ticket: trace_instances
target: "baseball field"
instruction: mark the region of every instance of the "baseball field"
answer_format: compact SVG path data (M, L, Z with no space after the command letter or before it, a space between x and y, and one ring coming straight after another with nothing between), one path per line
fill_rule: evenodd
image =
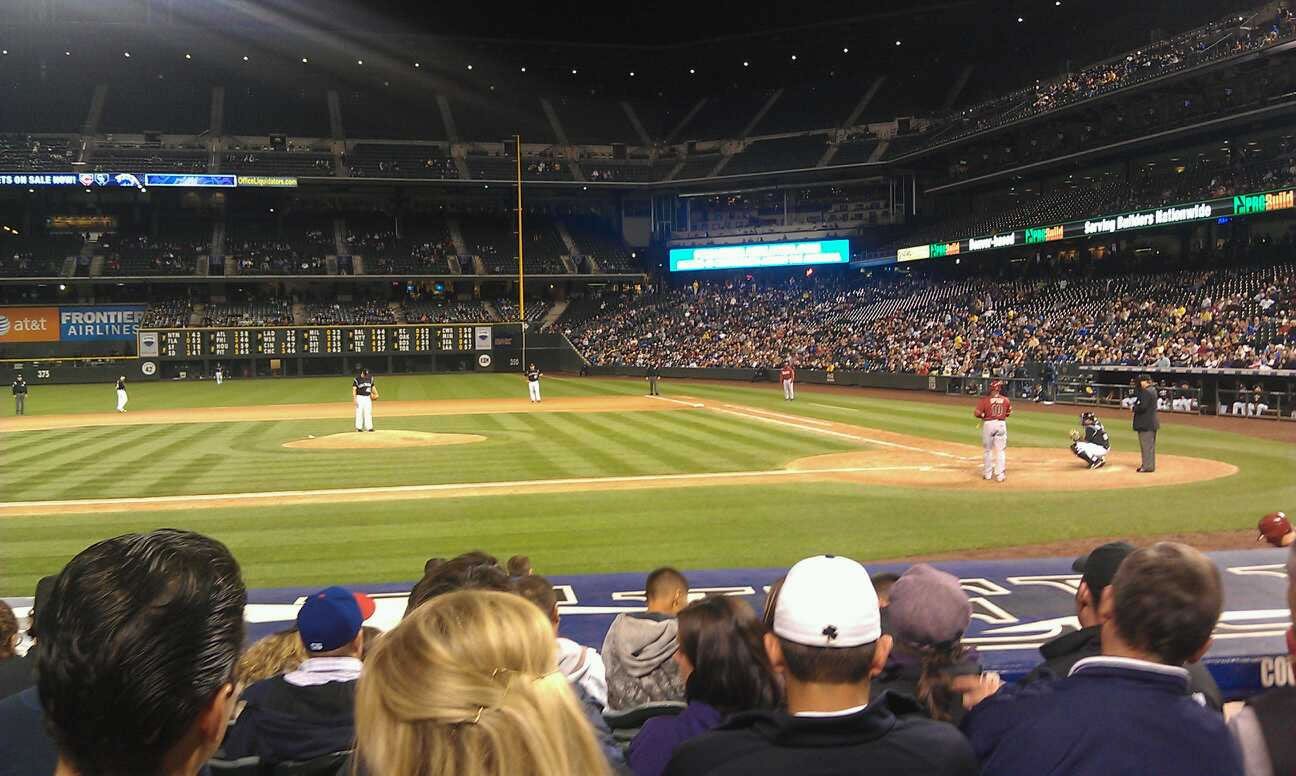
M216 536L233 548L251 587L399 581L417 578L426 559L481 547L503 556L524 552L545 573L639 571L667 563L685 568L770 567L828 550L867 560L997 553L1056 554L1095 538L1176 535L1213 547L1247 546L1257 516L1296 505L1296 427L1255 420L1256 433L1212 419L1164 419L1157 474L1136 475L1137 445L1126 412L1104 412L1114 451L1107 468L1090 472L1065 449L1079 408L1019 406L1010 420L1008 482L982 481L978 433L971 401L836 388L803 391L795 402L784 402L777 386L664 381L662 398L646 398L644 380L549 376L543 381L544 403L530 404L520 375L380 376L373 435L354 432L348 378L136 384L126 414L114 413L112 385L34 387L23 418L0 416L0 595L29 595L34 583L97 538L163 526L188 528Z

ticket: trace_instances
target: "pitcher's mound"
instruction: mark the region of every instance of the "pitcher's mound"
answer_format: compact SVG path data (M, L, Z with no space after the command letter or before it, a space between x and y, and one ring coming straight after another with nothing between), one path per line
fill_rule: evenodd
M347 432L296 440L282 444L288 448L337 450L342 449L377 449L406 448L464 444L485 441L486 437L472 434L434 433L404 430L377 430L373 432Z

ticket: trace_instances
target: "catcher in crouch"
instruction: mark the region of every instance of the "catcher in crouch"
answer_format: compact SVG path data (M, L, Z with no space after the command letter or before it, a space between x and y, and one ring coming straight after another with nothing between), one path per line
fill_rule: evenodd
M1069 433L1072 441L1070 449L1078 457L1085 461L1090 469L1097 469L1105 465L1107 456L1110 450L1110 439L1102 424L1094 413L1086 411L1079 415L1084 434L1074 429Z

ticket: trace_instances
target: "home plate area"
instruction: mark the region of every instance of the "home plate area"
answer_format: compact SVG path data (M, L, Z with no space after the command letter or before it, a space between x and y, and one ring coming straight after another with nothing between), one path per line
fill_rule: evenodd
M977 648L985 670L999 671L1008 681L1018 679L1039 662L1039 645L1076 627L1073 596L1080 577L1071 570L1071 557L1001 561L936 562L932 564L959 577L973 604L972 623L965 641ZM1228 700L1238 700L1274 686L1293 684L1284 635L1290 624L1286 600L1285 550L1250 550L1209 553L1222 572L1225 588L1225 609L1205 661ZM621 612L643 611L645 573L549 576L560 596L562 635L599 649L611 620ZM743 597L760 611L769 585L785 573L781 568L707 571L686 571L692 599L715 593ZM305 595L315 591L296 588L252 590L246 614L249 641L291 626ZM353 585L375 597L378 609L368 623L385 630L398 623L404 612L411 584ZM904 571L906 563L866 564L870 573ZM26 615L31 599L12 599L19 618Z

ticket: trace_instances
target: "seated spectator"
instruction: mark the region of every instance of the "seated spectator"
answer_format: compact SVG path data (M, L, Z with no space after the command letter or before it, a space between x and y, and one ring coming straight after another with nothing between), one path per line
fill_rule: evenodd
M447 561L434 563L435 559L429 560L425 565L425 574L411 592L404 617L408 617L417 607L440 595L461 590L491 590L503 592L514 592L513 585L505 570L500 567L496 558L482 551L471 551Z
M883 671L871 685L871 700L876 700L884 691L893 691L915 698L932 719L957 723L964 715L963 692L977 690L981 672L974 650L962 646L961 639L971 620L972 606L956 577L924 564L918 564L906 571L893 585L886 613L886 632L893 638L893 646Z
M680 648L675 655L685 686L687 707L679 716L650 718L630 744L627 758L636 776L660 776L679 744L715 728L727 716L744 711L777 709L781 701L781 690L764 648L764 627L746 602L732 597L712 596L693 603L683 609L678 616Z
M36 682L35 669L35 651L37 647L37 629L35 625L35 614L47 601L55 579L52 575L38 580L33 606L28 616L29 626L26 633L29 643L26 655L21 656L15 655L0 660L0 700L35 686ZM4 613L6 609L12 617L13 611L0 601L0 645L4 645L4 635L7 631ZM16 631L17 625L16 618L12 624Z
M973 775L977 765L967 742L952 725L923 718L915 701L890 693L869 704L870 680L883 670L892 640L881 632L880 611L868 574L861 565L844 557L818 556L800 561L789 572L773 602L773 632L763 638L770 664L783 677L787 711L754 711L737 714L714 730L681 744L665 770L671 776L761 774L787 774L812 770L817 775L876 773Z
M246 686L296 670L310 657L303 644L297 629L293 628L268 635L258 640L245 651L239 660L238 673L240 680Z
M54 773L58 760L56 747L44 724L44 714L36 684L34 669L35 651L40 642L34 642L25 658L0 663L4 667L12 667L8 687L23 685L19 690L0 699L0 776L23 776ZM55 578L47 575L38 582L32 614L48 605ZM28 630L29 638L36 639L38 631L33 618Z
M531 562L528 556L522 555L515 555L510 558L507 563L507 570L510 577L517 578L528 576L533 573Z
M1182 776L1224 776L1241 773L1241 761L1221 718L1188 696L1188 672L1181 666L1197 660L1209 648L1212 632L1222 609L1223 596L1219 570L1203 554L1185 545L1163 542L1130 552L1102 594L1099 605L1102 655L1078 661L1066 679L1004 688L972 709L962 724L982 765L982 776L1023 775L1113 776L1160 773Z
M223 747L223 755L230 759L257 756L264 762L275 763L306 760L349 749L354 739L354 690L362 668L360 658L364 644L363 621L373 613L373 602L367 596L332 586L307 598L297 617L297 632L310 657L296 670L251 684L244 692Z
M600 710L606 706L607 691L606 674L603 660L597 651L566 638L557 637L559 670L593 700ZM516 580L517 592L538 606L550 620L557 636L560 622L557 596L551 583L543 577L532 575Z
M12 608L4 601L0 599L0 671L4 671L4 666L16 664L20 657L17 653L17 649L21 641L21 635L18 620Z
M568 682L555 670L556 650L551 623L531 604L515 594L479 590L453 592L435 597L410 612L397 628L387 634L368 662L356 695L357 753L368 773L410 776L560 776L609 774L609 768Z
M1293 748L1290 732L1296 724L1296 687L1280 687L1248 699L1244 708L1230 719L1228 725L1242 756L1246 776L1279 776L1296 772L1296 752ZM1287 579L1287 602L1296 623L1296 546L1289 552L1286 563ZM1296 629L1288 631L1287 640L1289 659L1296 661Z
M1062 678L1069 675L1073 666L1082 659L1102 655L1102 623L1098 614L1102 593L1111 582L1121 564L1135 548L1124 542L1112 542L1096 548L1086 556L1076 559L1073 564L1073 570L1083 575L1076 593L1076 614L1080 630L1059 636L1039 648L1044 661L1022 680L1022 684L1043 680ZM1222 692L1203 663L1194 661L1186 666L1190 676L1189 691L1203 700L1213 710L1222 711L1223 701Z
M646 611L642 613L625 613L618 615L609 628L600 651L606 664L608 687L608 708L614 710L626 709L656 701L679 701L684 699L684 686L677 665L672 659L678 647L676 614L687 604L688 584L684 576L675 569L664 567L650 573L645 585Z
M243 635L246 592L237 563L223 544L197 534L169 529L123 536L99 542L74 557L59 575L47 604L37 613L39 694L47 726L57 743L59 776L79 774L191 776L199 772L218 747L234 706L237 659Z

